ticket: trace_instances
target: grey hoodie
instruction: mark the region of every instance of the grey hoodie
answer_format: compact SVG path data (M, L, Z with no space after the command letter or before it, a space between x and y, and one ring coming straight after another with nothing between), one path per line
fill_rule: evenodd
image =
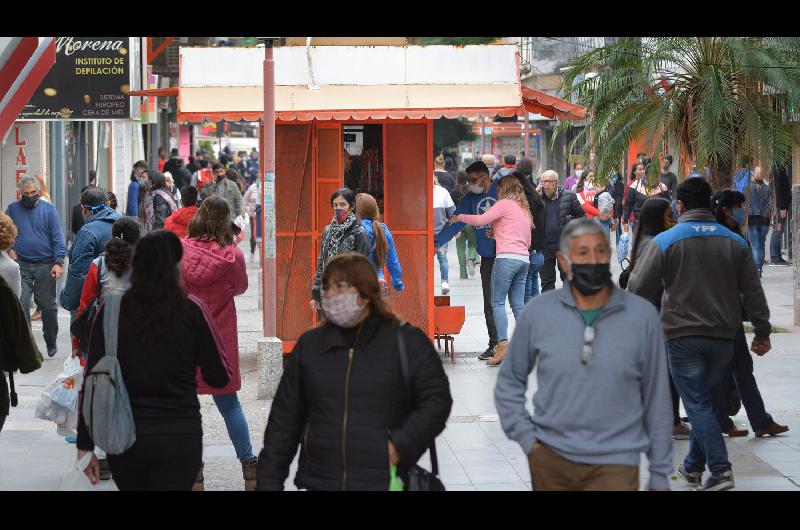
M570 461L591 464L613 464L639 466L641 453L646 452L650 462L650 488L670 488L667 477L672 471L672 412L668 383L665 343L658 313L650 302L615 287L602 313L596 320L592 357L585 366L581 361L585 323L577 308L571 289L568 284L563 288L545 293L531 300L521 313L498 377L495 392L495 402L503 428L508 437L518 442L525 453L530 453L536 439ZM534 416L530 415L525 406L525 394L529 375L537 364L537 389L533 397Z
M732 340L742 323L742 303L753 324L756 338L768 338L770 334L769 307L749 247L743 238L717 222L709 210L699 209L685 212L674 227L657 235L638 257L627 287L629 291L651 300L663 282L665 291L662 300L663 327L669 340L690 336L704 336Z

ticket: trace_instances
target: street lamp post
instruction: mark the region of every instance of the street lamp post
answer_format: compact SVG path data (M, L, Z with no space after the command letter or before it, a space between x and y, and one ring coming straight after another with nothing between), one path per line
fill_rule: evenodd
M258 391L258 399L271 399L275 394L282 372L282 342L277 338L276 319L276 252L275 229L276 220L275 203L275 91L274 80L273 37L260 37L265 47L265 53L263 67L263 130L264 137L262 159L263 163L262 202L262 292L263 338L258 342L257 353L257 366L259 378Z

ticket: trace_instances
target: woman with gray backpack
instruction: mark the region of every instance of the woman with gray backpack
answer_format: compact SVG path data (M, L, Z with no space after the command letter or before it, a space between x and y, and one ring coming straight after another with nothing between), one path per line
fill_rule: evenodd
M223 356L217 335L210 325L203 302L186 295L179 285L179 265L183 252L180 240L172 233L158 229L140 239L133 253L130 289L122 295L115 294L107 298L97 311L90 333L85 383L81 398L81 416L78 423L78 461L94 449L95 440L106 450L116 485L121 491L142 490L191 490L202 459L202 429L200 407L196 392L196 375L199 368L203 378L209 385L219 388L229 383L230 370ZM93 456L85 472L94 485L99 478L99 465Z

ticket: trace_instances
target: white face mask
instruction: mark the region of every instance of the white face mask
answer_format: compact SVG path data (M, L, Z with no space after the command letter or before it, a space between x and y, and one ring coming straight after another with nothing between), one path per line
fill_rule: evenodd
M482 194L484 191L484 187L481 185L473 184L469 186L469 191L472 193L478 194Z
M577 170L575 173L576 177L580 178L583 174L583 170Z
M360 294L356 293L344 293L328 297L322 297L321 302L322 308L327 319L339 326L345 328L352 327L353 324L363 312L364 307L358 305L357 300Z

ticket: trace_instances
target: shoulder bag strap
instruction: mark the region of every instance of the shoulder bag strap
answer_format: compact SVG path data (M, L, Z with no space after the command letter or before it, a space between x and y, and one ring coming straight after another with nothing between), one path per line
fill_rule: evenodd
M18 397L15 391L15 385L14 381L13 372L9 370L8 376L10 391L10 403L11 407L18 407ZM4 376L0 370L0 377Z
M117 350L119 330L119 317L122 294L110 294L104 298L103 330L104 334L105 350L105 354L114 357L117 355Z
M409 402L412 402L412 397L408 359L405 342L402 332L403 327L408 323L400 322L397 328L398 349L400 358L401 370ZM429 449L433 475L438 476L438 461L434 439Z

